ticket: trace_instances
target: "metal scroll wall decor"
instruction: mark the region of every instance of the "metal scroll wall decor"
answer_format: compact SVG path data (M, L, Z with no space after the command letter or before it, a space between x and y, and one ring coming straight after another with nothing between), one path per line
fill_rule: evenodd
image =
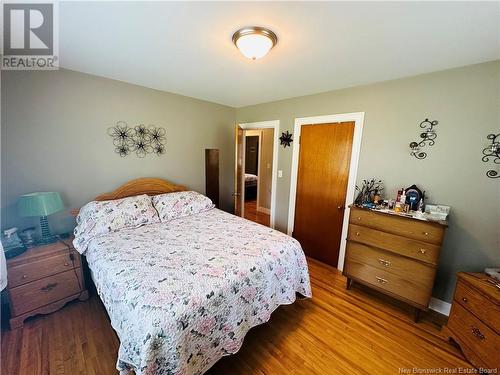
M151 126L147 127L141 124L134 127L130 127L123 121L118 121L115 126L108 128L108 135L112 137L115 148L115 152L124 157L134 152L138 157L142 158L149 154L153 153L159 156L165 153L166 130L160 127Z
M279 137L280 143L285 149L288 145L289 148L292 141L293 143L292 134L287 131L286 132L282 132L282 135Z
M439 124L437 120L430 121L427 118L419 124L420 128L425 129L420 135L421 141L419 142L411 142L409 146L410 146L411 150L410 155L414 156L418 159L423 159L427 157L427 153L421 149L427 145L432 147L435 143L435 140L437 136L437 132L433 128Z
M491 157L494 164L500 164L500 133L498 134L489 134L486 138L492 141L490 145L483 149L482 154L483 152L482 162L489 162ZM490 178L499 178L500 174L495 170L491 169L486 172L486 175Z

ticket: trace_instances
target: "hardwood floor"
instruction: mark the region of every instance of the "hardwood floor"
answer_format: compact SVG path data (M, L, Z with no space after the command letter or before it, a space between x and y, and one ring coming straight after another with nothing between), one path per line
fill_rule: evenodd
M270 215L259 211L257 211L257 207L255 199L251 201L246 201L245 204L244 213L244 217L249 220L253 221L266 226L270 226Z
M441 320L435 313L425 313L417 324L411 320L410 308L355 284L352 290L345 290L345 278L333 268L313 260L308 259L314 298L281 307L274 312L269 322L252 329L245 339L244 345L237 354L222 359L209 371L209 375L222 374L388 374L400 374L400 368L422 368L471 368L459 350L439 335ZM71 303L61 310L49 315L36 317L26 321L24 328L12 331L3 328L1 346L1 373L12 375L65 374L72 375L77 374L104 375L117 373L115 369L118 341L109 323L105 310L98 297L94 295L87 301Z

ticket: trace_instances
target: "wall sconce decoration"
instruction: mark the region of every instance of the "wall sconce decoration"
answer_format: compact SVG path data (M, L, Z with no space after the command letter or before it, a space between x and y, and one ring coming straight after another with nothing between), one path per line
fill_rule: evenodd
M292 135L292 134L287 131L286 132L282 132L282 134L279 138L280 142L280 145L284 146L285 149L288 145L290 147L291 142L293 142Z
M500 133L498 134L489 134L486 138L492 141L490 145L483 149L482 154L483 152L482 162L489 162L492 157L495 164L500 164L500 141L496 139L500 139ZM486 172L487 177L492 178L499 178L500 174L495 170L491 169Z
M115 148L115 152L124 157L135 151L137 156L142 158L146 156L146 154L153 153L159 156L165 153L165 146L164 146L166 130L160 127L151 126L147 129L145 125L141 124L133 128L128 126L124 121L118 121L115 126L108 128L108 135L112 137Z
M422 151L422 148L427 145L432 147L435 143L435 140L437 136L436 132L433 128L438 125L438 121L436 120L431 121L427 118L419 124L420 128L425 129L420 135L421 141L417 143L418 142L411 142L409 146L410 146L411 150L410 155L414 156L418 159L423 159L427 156L426 152Z

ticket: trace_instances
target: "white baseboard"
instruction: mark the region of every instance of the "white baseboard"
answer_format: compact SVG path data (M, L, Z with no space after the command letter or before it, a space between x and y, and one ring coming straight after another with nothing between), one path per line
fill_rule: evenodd
M270 214L270 209L264 207L258 206L257 209L258 212L261 212L266 214Z
M449 316L451 308L451 304L442 300L432 297L430 301L429 308L430 309L444 315Z

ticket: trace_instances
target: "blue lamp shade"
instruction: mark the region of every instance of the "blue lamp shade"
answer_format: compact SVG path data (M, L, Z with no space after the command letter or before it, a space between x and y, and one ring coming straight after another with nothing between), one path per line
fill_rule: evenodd
M39 216L42 235L41 243L44 244L51 243L56 241L56 237L51 234L48 223L47 216L59 211L63 209L64 207L62 200L58 192L36 192L20 196L18 200L18 212L20 216Z
M36 192L20 196L18 202L18 211L20 216L48 216L63 209L64 207L62 200L58 192Z

